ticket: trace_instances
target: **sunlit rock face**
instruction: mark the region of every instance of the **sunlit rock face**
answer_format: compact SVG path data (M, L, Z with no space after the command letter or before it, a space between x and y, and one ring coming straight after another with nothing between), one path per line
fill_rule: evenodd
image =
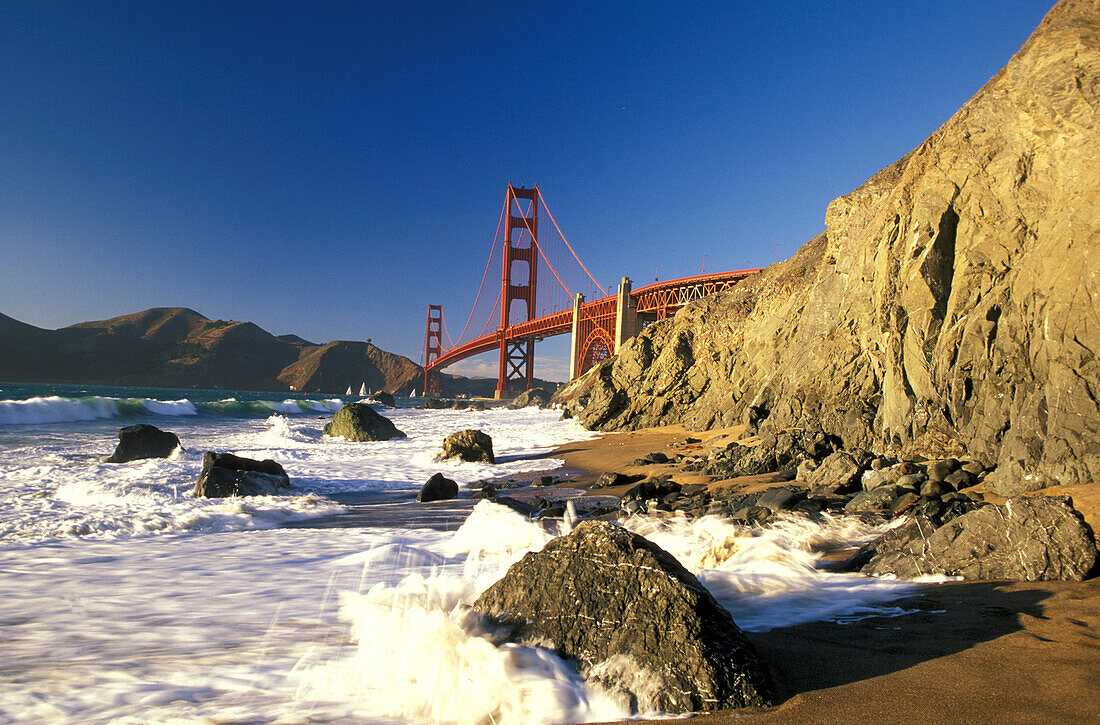
M1100 239L1100 9L1095 2L1066 0L1057 4L1009 64L921 146L827 208L826 230L784 263L776 264L732 291L681 310L673 319L649 326L613 357L561 391L558 397L587 427L610 431L677 422L698 429L745 422L764 430L797 427L822 428L848 445L930 455L966 454L998 467L989 483L1006 496L1049 485L1100 480Z

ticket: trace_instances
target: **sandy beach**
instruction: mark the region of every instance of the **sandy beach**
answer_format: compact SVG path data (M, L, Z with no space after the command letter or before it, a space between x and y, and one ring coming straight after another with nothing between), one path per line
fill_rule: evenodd
M927 586L921 594L895 602L910 613L894 618L876 617L850 623L811 623L748 635L772 669L780 690L780 705L763 711L734 711L694 716L698 722L820 723L1079 723L1100 721L1100 579L1081 582L957 582ZM626 470L626 464L652 451L691 452L739 434L737 429L697 433L676 426L605 435L598 439L567 444L547 455L565 460L567 467L585 472L578 480L590 480L604 471L627 470L651 473L671 473L677 482L699 482L670 464ZM1067 490L1052 489L1043 493L1071 496L1094 529L1098 520L1097 483ZM714 483L751 491L774 484L769 477L755 477Z

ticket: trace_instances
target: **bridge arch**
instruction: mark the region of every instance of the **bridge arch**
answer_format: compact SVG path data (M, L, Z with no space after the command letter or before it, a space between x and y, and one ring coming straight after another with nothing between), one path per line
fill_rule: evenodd
M601 327L597 326L592 329L582 346L582 353L579 357L580 369L572 372L574 376L582 374L600 362L612 356L614 347L614 342L610 333Z

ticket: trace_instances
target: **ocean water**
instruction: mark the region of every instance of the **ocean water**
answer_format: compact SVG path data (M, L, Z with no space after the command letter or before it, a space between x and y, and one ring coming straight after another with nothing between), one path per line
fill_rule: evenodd
M415 504L415 491L436 471L463 483L561 466L558 460L527 458L562 443L592 436L549 410L426 411L410 407L380 410L410 437L376 444L324 438L320 429L345 398L242 392L0 384L0 702L0 722L369 722L544 723L623 719L633 715L627 702L584 682L573 666L546 649L498 643L466 606L520 557L570 529L574 521L536 522L494 503ZM762 530L747 530L715 516L695 520L634 518L625 525L657 542L695 572L748 632L811 621L904 615L891 602L919 585L822 571L810 546L823 541L861 542L879 532L848 518L814 524L794 517ZM218 500L191 497L205 449L282 462L296 486L285 496ZM170 458L116 465L101 463L114 449L118 427L144 421L177 433L184 446ZM446 433L476 427L492 435L498 465L434 460ZM376 510L363 526L332 528L352 499L358 512ZM412 513L433 506L442 513L430 528Z

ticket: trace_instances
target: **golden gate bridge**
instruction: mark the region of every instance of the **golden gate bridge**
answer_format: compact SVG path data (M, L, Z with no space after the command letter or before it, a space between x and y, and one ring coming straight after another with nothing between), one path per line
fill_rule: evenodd
M424 396L440 395L440 370L463 359L494 350L498 351L498 379L495 398L508 398L532 387L534 376L534 343L550 336L572 334L570 377L576 377L615 353L647 323L665 318L690 302L730 288L759 269L720 272L658 282L633 290L631 281L623 277L615 293L610 293L592 276L561 231L536 185L530 189L509 185L483 277L469 315L457 340L452 340L443 315L442 305L429 304L423 356ZM479 307L499 245L502 281L491 309L486 303ZM464 341L477 311L490 310L477 337ZM540 208L555 232L539 237ZM495 319L498 326L489 329Z

